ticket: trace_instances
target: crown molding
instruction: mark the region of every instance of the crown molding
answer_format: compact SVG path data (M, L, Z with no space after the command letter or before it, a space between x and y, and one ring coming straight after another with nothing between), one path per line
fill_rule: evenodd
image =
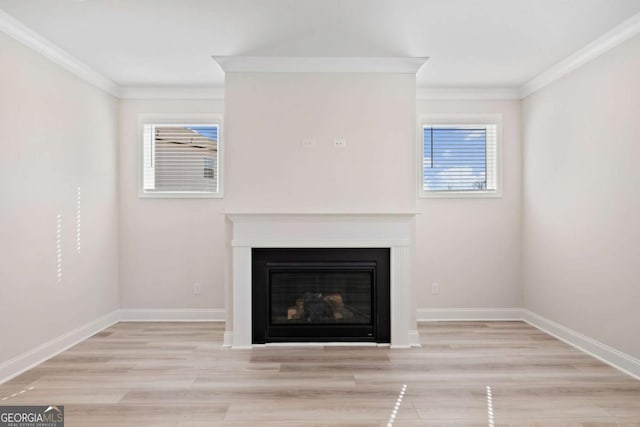
M417 100L515 100L520 99L519 88L440 88L418 87L416 91L416 96Z
M27 27L18 20L0 9L0 31L38 52L53 62L94 86L118 98L127 99L224 99L224 89L219 87L121 87L114 82ZM513 88L435 88L423 87L417 88L416 100L508 100L523 99L575 70L640 33L640 13L638 13L568 57L544 71L517 89ZM415 73L428 61L429 57L264 57L242 56L213 56L213 58L225 72L364 72Z
M122 87L120 93L120 99L160 99L205 100L224 100L224 87L206 87Z
M347 73L351 72L374 73L406 73L415 74L427 61L429 57L269 57L247 56L212 56L225 73L230 72L268 72L272 73L287 72Z
M554 65L520 87L520 99L524 98L541 89L589 62L595 59L604 53L616 47L636 35L640 33L640 12L633 16L568 57Z
M41 54L53 62L98 88L116 97L120 97L120 87L115 83L103 75L97 72L87 65L27 27L12 16L1 10L0 11L0 31L4 33Z

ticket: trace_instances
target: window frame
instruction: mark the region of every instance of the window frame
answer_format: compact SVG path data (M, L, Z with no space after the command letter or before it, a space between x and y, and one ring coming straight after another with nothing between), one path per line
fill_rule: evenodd
M502 114L427 114L418 116L417 137L417 167L418 198L502 198ZM423 146L423 128L426 126L469 126L472 125L496 125L496 131L496 187L496 191L424 191Z
M194 199L205 198L224 198L224 148L223 119L221 114L213 113L144 113L138 115L138 129L137 136L138 154L137 158L138 180L138 198L161 198L165 199L172 198L190 198ZM218 192L196 191L164 191L144 192L144 125L175 125L177 124L184 125L218 125L218 149L217 160L218 174L217 178L218 188Z

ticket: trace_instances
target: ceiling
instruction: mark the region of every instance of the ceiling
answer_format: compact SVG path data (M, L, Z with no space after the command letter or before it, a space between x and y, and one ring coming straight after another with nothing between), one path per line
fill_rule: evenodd
M0 7L27 26L121 86L223 86L224 74L210 56L217 56L427 56L431 58L418 74L418 87L518 87L640 11L640 0L0 0Z

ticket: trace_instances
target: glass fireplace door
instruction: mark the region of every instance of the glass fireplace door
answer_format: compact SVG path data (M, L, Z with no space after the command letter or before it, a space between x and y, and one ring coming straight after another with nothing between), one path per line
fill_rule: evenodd
M257 344L276 342L367 342L388 343L390 339L390 253L388 248L252 248L252 286L251 310L252 328L252 343Z
M322 269L296 270L272 270L270 276L270 287L269 292L271 325L298 325L347 324L372 325L373 289L373 271L369 269L362 270L344 269L333 267Z

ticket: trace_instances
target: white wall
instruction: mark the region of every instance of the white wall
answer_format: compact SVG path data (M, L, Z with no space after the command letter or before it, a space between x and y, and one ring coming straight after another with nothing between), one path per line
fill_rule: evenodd
M226 206L233 210L294 211L372 211L387 210L392 211L413 210L415 206L414 152L415 118L415 76L409 74L355 73L231 73L226 76L225 100L226 104ZM347 138L346 149L333 148L333 137ZM301 144L303 138L315 138L316 148L304 149Z
M637 305L640 300L640 181L638 163L640 155L640 37L637 36L523 101L524 139L524 302L526 308L635 357L640 357L640 341L637 337L640 321Z
M121 100L120 105L120 146L119 150L120 170L120 281L122 308L224 308L225 258L225 228L223 212L224 199L164 199L138 198L138 115L148 113L223 113L223 101L207 100L174 100L170 101L154 100ZM193 295L193 285L196 281L202 283L202 295Z
M226 111L222 101L206 100L189 101L123 100L120 105L120 276L122 308L222 308L226 306L224 289L228 233L222 212L238 210L275 211L334 210L413 210L415 203L414 146L415 136L415 80L411 75L382 75L245 74L227 76ZM223 133L225 148L225 197L221 199L140 199L137 194L138 148L137 115L147 113L226 113ZM331 142L334 136L347 138L346 149L334 149ZM307 137L316 138L316 148L306 150L301 147L301 140ZM193 294L193 282L203 283L203 294L199 296Z
M41 55L0 33L0 127L3 131L2 150L0 157L0 323L0 363L115 310L118 306L117 155L117 101L48 61ZM62 249L63 275L61 283L57 283L56 252L56 217L62 215ZM81 253L76 253L76 189L81 186Z
M509 308L521 306L521 176L520 107L519 101L418 101L417 114L479 114L498 113L503 115L503 198L494 199L416 199L416 106L413 79L408 76L383 77L371 75L364 79L348 75L324 77L315 75L239 74L228 76L224 134L226 149L225 199L138 199L137 194L137 114L145 113L223 112L222 101L121 101L120 144L121 243L120 256L122 307L127 308L223 308L230 304L230 292L225 293L226 243L229 238L222 211L417 210L423 212L417 219L413 298L416 308ZM332 147L333 136L347 137L347 148L341 151ZM316 148L302 149L302 138L316 138ZM203 284L203 296L193 296L192 283L198 281ZM441 283L440 295L431 296L430 285L435 281ZM396 122L396 129L387 125Z
M225 79L225 133L226 149L225 206L228 211L251 212L343 212L414 211L416 198L415 175L415 76L410 74L356 73L228 73ZM230 279L227 284L227 329L231 329L232 311ZM333 138L346 138L346 148L334 148ZM315 139L315 146L307 149L302 146L303 139Z
M521 306L521 132L519 101L422 101L417 104L417 115L440 114L502 114L502 151L503 165L502 180L503 196L499 198L422 198L418 200L417 210L423 213L416 218L417 240L414 287L414 296L417 308L512 308ZM431 285L434 281L440 284L440 294L431 295Z

